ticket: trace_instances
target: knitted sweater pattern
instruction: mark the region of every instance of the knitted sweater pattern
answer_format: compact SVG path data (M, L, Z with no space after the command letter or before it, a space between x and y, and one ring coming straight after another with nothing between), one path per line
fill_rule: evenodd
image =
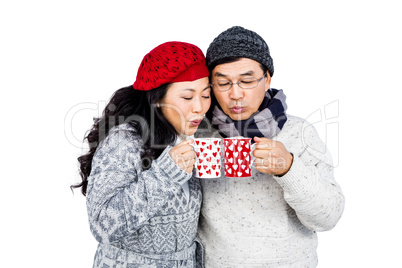
M288 173L281 177L273 176L259 172L253 167L251 178L230 178L206 179L201 181L203 193L203 201L200 218L200 224L198 234L205 248L205 265L212 268L221 267L276 267L316 267L318 261L316 252L317 242L316 231L324 231L333 228L343 213L344 199L341 189L334 179L332 159L325 145L319 138L313 126L308 124L305 120L292 116L288 116L288 120L280 133L271 139L283 142L289 152L293 154L294 158L291 168ZM202 136L211 135L206 132Z
M196 237L198 219L202 196L199 180L179 168L169 156L170 146L154 161L148 170L143 170L141 156L143 142L138 135L133 135L133 128L126 124L112 128L108 136L98 147L92 162L92 170L88 179L87 198L87 208L91 233L99 243L95 258L93 267L129 267L133 268L148 267L195 267L195 250L194 241ZM181 185L187 181L189 186L189 199L185 195ZM176 259L171 255L182 251L186 252Z

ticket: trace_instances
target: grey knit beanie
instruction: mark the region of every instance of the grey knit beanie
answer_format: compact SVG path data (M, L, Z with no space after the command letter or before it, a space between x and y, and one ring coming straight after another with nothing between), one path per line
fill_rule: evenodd
M272 78L274 71L273 61L270 55L269 47L261 36L254 32L239 26L235 26L228 29L217 36L209 46L206 55L206 59L207 65L210 70L216 61L229 57L240 57L249 58L258 62L266 66Z

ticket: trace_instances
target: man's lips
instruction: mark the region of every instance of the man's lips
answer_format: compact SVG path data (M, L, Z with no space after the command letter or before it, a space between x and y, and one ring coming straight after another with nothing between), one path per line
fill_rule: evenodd
M244 112L245 108L240 106L232 106L234 107L230 108L231 112L237 114Z

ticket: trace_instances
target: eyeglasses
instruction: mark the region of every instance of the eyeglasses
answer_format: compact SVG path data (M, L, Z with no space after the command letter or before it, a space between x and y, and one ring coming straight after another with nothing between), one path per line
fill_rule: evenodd
M212 83L211 82L211 86L214 90L221 91L226 91L230 90L233 85L236 84L241 88L244 89L251 89L257 87L260 81L265 77L266 77L266 73L259 79L252 77L250 77L244 78L235 83L225 79L226 80L219 80Z

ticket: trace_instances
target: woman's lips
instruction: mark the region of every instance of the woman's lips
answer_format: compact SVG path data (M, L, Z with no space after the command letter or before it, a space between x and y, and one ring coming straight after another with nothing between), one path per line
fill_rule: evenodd
M238 114L244 112L245 108L243 107L237 106L235 106L229 109L233 112L232 113Z
M198 126L201 122L203 120L194 120L190 121L191 126Z

